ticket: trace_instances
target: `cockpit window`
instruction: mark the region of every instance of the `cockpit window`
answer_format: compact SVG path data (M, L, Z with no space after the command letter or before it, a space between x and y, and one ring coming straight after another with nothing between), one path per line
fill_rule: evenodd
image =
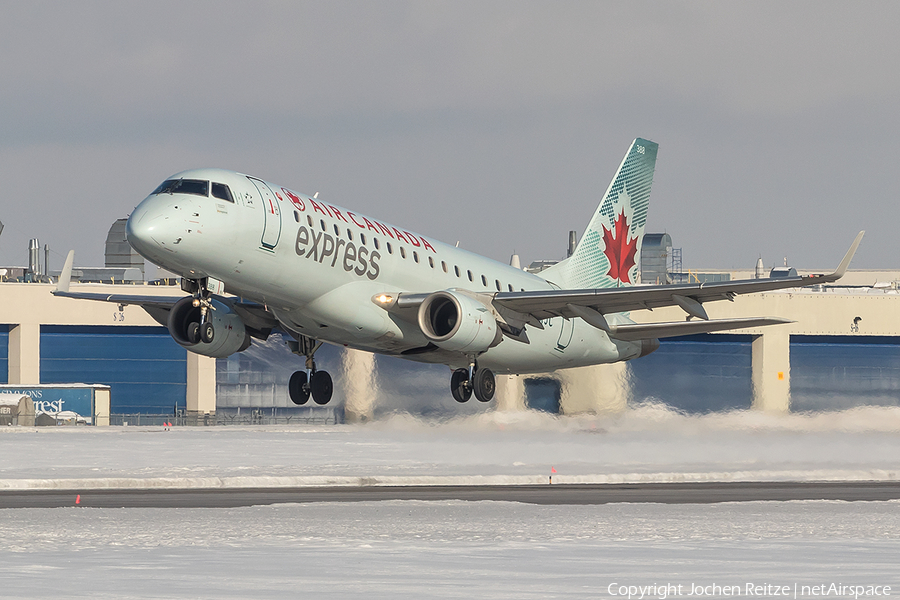
M234 202L232 195L228 186L220 183L212 182L211 186L212 196L230 202Z
M167 180L156 189L152 194L161 194L165 193L172 194L187 194L205 196L209 196L209 181L189 179L179 179L175 180Z

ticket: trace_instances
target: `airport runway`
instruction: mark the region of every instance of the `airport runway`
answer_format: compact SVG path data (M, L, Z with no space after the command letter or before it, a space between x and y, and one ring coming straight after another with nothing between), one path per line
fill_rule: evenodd
M75 506L99 508L146 507L165 508L224 508L284 503L351 502L398 500L440 501L451 500L476 501L503 501L550 505L589 505L613 503L653 503L676 504L763 501L815 500L878 501L900 499L900 481L880 482L761 482L617 484L494 485L486 486L353 486L276 488L244 488L89 490L82 493L77 490L0 490L0 508L50 508Z

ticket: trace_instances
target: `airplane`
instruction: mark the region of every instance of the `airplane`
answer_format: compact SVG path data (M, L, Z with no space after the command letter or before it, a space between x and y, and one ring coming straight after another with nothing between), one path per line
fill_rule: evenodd
M315 354L323 342L421 362L449 365L451 395L459 402L493 399L496 373L523 374L630 360L655 352L660 338L790 323L774 316L711 320L704 305L742 294L830 283L843 276L865 232L860 232L833 274L676 285L637 285L640 251L659 145L638 137L631 145L571 256L536 275L491 259L309 195L241 173L219 169L188 170L169 177L134 209L127 221L126 236L132 247L149 261L181 276L183 295L100 294L69 289L74 254L70 251L54 294L58 296L139 305L168 330L175 341L192 352L219 359L247 349L254 339L265 340L274 332L280 332L293 352L305 358L305 367L290 376L288 393L294 404L328 403L333 394L332 376L316 367ZM684 321L637 324L629 318L630 311L651 309L679 305L687 315Z

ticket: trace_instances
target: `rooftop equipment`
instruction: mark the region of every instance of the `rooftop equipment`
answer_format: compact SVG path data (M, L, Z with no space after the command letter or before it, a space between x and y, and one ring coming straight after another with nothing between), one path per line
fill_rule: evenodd
M41 275L40 256L40 246L38 238L33 238L29 240L28 257L28 271L32 276L33 278L37 278Z
M109 230L106 242L105 251L105 266L109 268L138 269L143 276L146 261L127 243L125 232L127 218L123 218L115 221Z
M648 233L643 236L640 259L641 277L641 283L658 284L664 284L671 283L668 267L669 258L672 254L672 239L668 233Z

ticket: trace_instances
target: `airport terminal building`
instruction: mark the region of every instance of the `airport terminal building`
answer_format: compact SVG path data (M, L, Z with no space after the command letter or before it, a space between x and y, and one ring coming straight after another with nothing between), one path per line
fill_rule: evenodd
M204 424L309 421L330 422L371 418L380 412L403 411L421 415L448 416L494 409L511 410L530 408L555 413L619 411L630 403L660 402L689 413L752 408L781 412L842 409L860 405L900 405L900 271L851 271L836 285L749 295L708 305L711 317L775 316L791 319L793 323L756 329L664 339L656 353L624 364L569 369L542 375L498 376L495 402L456 404L446 387L446 367L415 363L325 345L316 355L321 366L335 373L335 397L328 406L293 406L286 391L289 375L302 365L302 359L290 352L279 334L227 358L218 360L188 352L140 307L55 297L48 266L49 250L42 266L38 241L31 240L28 267L0 270L0 392L21 392L33 398L36 411L50 414L73 412L90 422L119 424L175 421ZM175 280L144 283L144 261L125 243L123 218L112 224L106 243L106 267L73 270L83 289L107 293L178 294ZM786 267L764 271L761 259L754 271L681 272L681 255L668 234L646 234L641 251L642 280L652 284L772 277L796 271ZM674 307L630 314L638 322L684 320L682 309ZM555 261L536 261L528 270L538 271Z
M98 384L110 387L109 411L112 423L152 421L151 414L191 419L195 422L254 422L274 417L342 421L348 398L342 396L342 378L338 376L333 406L294 407L287 396L287 378L301 363L275 335L240 354L217 360L190 353L173 341L167 331L138 307L53 297L51 284L0 282L0 382L7 390L39 384ZM801 411L839 409L861 404L900 405L900 327L895 316L900 308L900 294L891 286L777 292L747 296L713 305L709 311L720 318L748 315L772 315L793 319L795 323L756 330L665 339L655 353L628 363L623 384L627 402L658 401L688 412L751 408ZM400 409L422 414L450 414L491 409L494 403L456 405L445 388L445 369L379 356L370 362L373 398L377 389L378 404L369 411ZM583 403L568 403L563 389L567 378L550 375L512 377L517 395L510 405L564 413L584 410ZM329 347L322 350L321 361L337 374L346 372L345 349ZM637 320L684 319L677 308L631 314ZM37 410L61 408L38 399ZM871 280L871 274L855 272L846 277ZM121 286L96 285L120 293ZM153 290L155 286L142 286L141 293ZM170 295L171 289L155 288Z

